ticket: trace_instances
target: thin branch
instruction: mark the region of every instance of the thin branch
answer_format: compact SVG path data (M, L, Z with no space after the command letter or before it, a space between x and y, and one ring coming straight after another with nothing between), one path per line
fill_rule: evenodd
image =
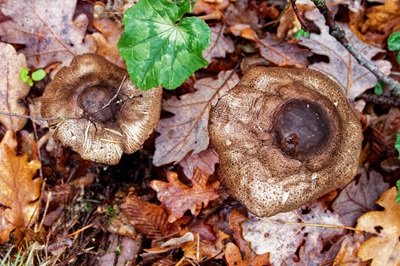
M395 80L389 77L382 72L380 70L374 63L366 58L349 42L345 36L345 33L334 20L332 15L326 5L324 0L311 0L325 18L326 24L329 28L330 35L334 37L337 41L341 43L358 62L358 63L366 68L372 73L380 80L387 84L389 89L391 89L395 95L400 95L400 84Z
M296 0L290 0L293 10L302 27L303 30L305 31L309 31L309 27L307 22L306 21L301 15L298 9L296 4Z

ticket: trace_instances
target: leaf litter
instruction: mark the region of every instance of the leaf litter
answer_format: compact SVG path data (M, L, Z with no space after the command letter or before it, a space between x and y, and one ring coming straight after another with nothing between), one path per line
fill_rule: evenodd
M378 80L358 64L328 33L324 20L313 11L313 7L297 0L302 14L313 21L318 30L310 32L310 37L295 41L293 37L300 24L291 10L285 11L285 3L277 1L267 5L255 1L197 0L192 14L206 21L211 29L211 47L203 53L210 65L196 72L177 92L164 92L163 108L166 113L153 136L140 152L124 157L118 166L107 167L82 160L79 156L51 140L46 146L42 144L49 134L43 123L31 123L26 120L1 116L0 123L0 187L0 239L4 244L0 250L1 259L9 251L10 243L25 242L32 245L37 262L44 258L57 266L73 261L78 265L122 265L126 263L148 265L196 265L208 263L219 265L358 265L399 265L398 205L392 200L396 193L394 188L387 190L400 176L394 144L399 125L396 107L368 102L361 116L367 119L364 134L365 140L359 174L350 184L294 211L267 218L256 218L231 197L217 179L218 157L209 145L208 118L210 108L237 83L246 68L259 64L270 66L309 67L326 72L343 85L348 99L353 102L360 94L368 94ZM100 7L102 3L92 1L0 0L0 34L3 77L0 89L0 111L23 114L36 109L47 80L38 83L29 88L18 80L19 69L27 66L31 69L45 68L51 78L59 63L66 64L76 55L88 52L95 52L124 68L117 46L122 29L121 12L138 1L110 1L98 18L92 19L92 9ZM341 24L351 42L387 74L399 72L399 66L386 50L385 38L391 31L400 30L395 26L397 8L394 1L376 2L342 1L342 9L348 12L350 21ZM90 11L78 12L76 6L87 5ZM328 1L329 7L335 9L340 1ZM46 187L42 186L41 174L46 179Z

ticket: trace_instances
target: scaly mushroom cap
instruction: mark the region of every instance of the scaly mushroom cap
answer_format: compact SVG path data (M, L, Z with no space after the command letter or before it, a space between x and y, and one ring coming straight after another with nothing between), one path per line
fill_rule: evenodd
M219 155L220 159L219 176L235 198L240 201L252 212L258 216L269 216L297 208L309 201L316 199L324 194L349 182L355 176L361 151L362 135L360 123L342 93L339 84L317 71L306 69L270 68L258 67L250 70L232 90L221 99L211 112L209 128L211 143Z
M76 56L69 67L62 68L48 85L42 98L42 107L41 112L43 117L64 118L56 124L54 137L80 154L82 158L106 164L118 164L123 152L132 153L140 149L159 121L161 106L162 88L155 88L145 92L140 90L132 84L126 71L113 64L102 57L95 54L87 54Z

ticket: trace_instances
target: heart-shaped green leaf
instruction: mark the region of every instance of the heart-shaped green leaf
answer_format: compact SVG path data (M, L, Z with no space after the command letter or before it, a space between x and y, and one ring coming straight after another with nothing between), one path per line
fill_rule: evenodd
M192 5L192 1L185 0L175 1L171 2L167 0L140 0L137 4L130 8L124 15L124 31L118 44L119 50L126 63L130 77L134 84L143 90L147 90L161 85L167 89L174 89L181 85L193 72L207 65L207 61L202 57L202 52L209 45L210 39L210 30L207 24L203 20L193 17L182 18L185 13L190 12Z

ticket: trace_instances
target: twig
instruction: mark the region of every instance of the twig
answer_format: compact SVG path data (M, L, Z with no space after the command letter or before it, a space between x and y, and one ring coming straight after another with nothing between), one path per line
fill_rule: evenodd
M358 62L361 65L368 69L372 73L380 80L387 84L389 89L391 89L395 95L400 95L400 84L395 80L389 77L379 70L378 66L371 61L366 58L351 44L345 36L345 33L334 20L332 15L326 5L324 0L311 0L325 18L326 24L329 28L329 32L331 36L332 36L346 48Z
M400 99L392 97L380 96L378 96L374 94L363 94L358 97L357 98L357 99L361 99L367 101L365 102L370 102L377 105L385 105L397 107L400 107Z
M309 31L309 27L307 22L306 21L301 15L298 9L296 4L296 0L290 0L293 10L302 27L303 30L305 31Z

